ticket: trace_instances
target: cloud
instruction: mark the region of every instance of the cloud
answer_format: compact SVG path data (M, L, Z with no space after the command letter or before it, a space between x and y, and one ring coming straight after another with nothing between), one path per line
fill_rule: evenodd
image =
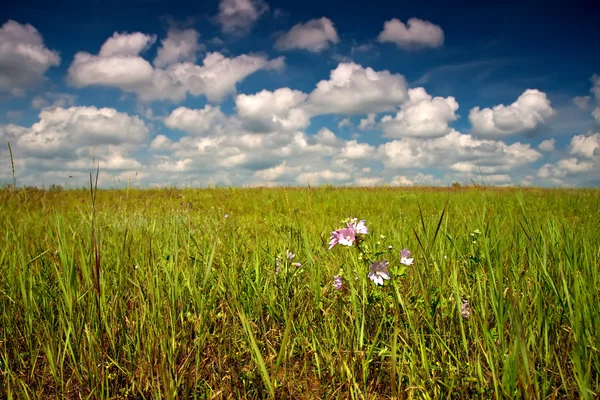
M593 110L592 115L596 121L600 124L600 75L598 75L594 74L591 79L593 86L591 90L590 90L596 99L597 107Z
M99 162L102 170L123 170L140 168L142 164L131 155L147 142L149 129L138 117L119 112L113 108L75 107L63 108L57 107L42 110L39 114L38 121L29 127L12 125L0 126L0 137L11 141L12 146L20 161L20 174L25 180L39 185L44 176L57 178L61 175L64 179L75 171L88 170ZM56 171L63 171L60 175Z
M329 80L321 80L309 96L309 107L313 115L326 114L362 114L375 113L392 110L407 98L406 80L401 74L393 74L386 70L376 71L369 67L365 68L355 63L340 63L337 68L331 71Z
M556 142L554 138L553 138L542 141L538 146L538 148L542 151L549 152L554 150L555 148L555 142Z
M598 106L593 110L592 115L596 121L600 124L600 106Z
M116 170L118 171L140 169L143 165L134 158L124 155L120 150L109 147L107 152L103 154L87 154L87 157L81 157L75 160L67 162L66 169L71 170L87 170L94 167L95 164L100 166L101 170Z
M394 18L385 22L383 31L379 35L377 39L380 42L390 42L394 43L400 48L406 50L429 48L436 48L442 46L444 42L444 33L441 27L430 22L415 18L409 19L406 25L397 18Z
M258 19L269 10L268 4L263 0L220 0L219 7L219 13L217 17L217 21L221 25L222 31L229 34L244 35L250 31Z
M458 119L456 112L459 106L454 97L433 97L426 92L424 88L415 88L408 91L409 100L402 104L400 110L395 117L387 116L382 118L381 123L385 137L393 138L408 137L429 137L442 136L450 132L449 123Z
M377 53L377 49L373 43L364 43L362 44L354 43L351 48L351 54L360 53Z
M458 172L478 172L480 168L483 173L490 174L511 170L535 162L543 156L528 144L517 142L509 145L501 141L477 139L470 135L451 130L451 132L441 138L426 139L405 138L388 142L379 146L378 153L387 168L416 168L435 167L443 170L447 169Z
M376 115L375 113L371 113L369 114L368 114L367 118L361 119L359 123L359 129L363 130L367 130L372 128L376 125L375 119Z
M351 174L347 172L335 171L327 169L319 171L306 172L299 174L296 179L296 182L300 184L307 185L305 184L317 185L325 183L342 183L347 181L351 179Z
M342 148L339 157L343 159L358 160L367 159L372 157L376 152L376 148L366 143L358 143L356 140L346 141Z
M49 92L44 94L34 96L31 102L31 107L38 109L46 108L48 107L52 108L56 107L60 107L64 108L73 106L75 103L76 96L69 94L53 92Z
M150 148L153 150L167 150L171 148L173 143L172 142L168 137L162 134L159 134L154 138L150 144Z
M202 109L191 109L184 107L180 107L172 111L170 115L166 118L164 122L167 127L183 131L193 135L209 135L213 136L219 133L223 130L223 126L226 122L227 118L222 112L218 106L207 105Z
M565 186L598 186L600 183L600 161L600 132L593 133L588 131L588 133L573 136L569 146L569 156L561 159L555 163L545 163L537 172L538 184L545 184Z
M573 104L574 104L581 109L585 111L589 109L590 104L591 100L591 96L577 96L572 99Z
M338 123L338 128L341 129L347 126L350 127L352 126L352 123L349 118L342 118Z
M378 186L382 184L384 180L382 177L359 177L354 179L353 186L364 187L371 187Z
M600 132L595 133L591 133L586 134L576 135L571 139L570 146L570 154L578 156L582 156L587 158L591 158L600 157Z
M220 102L228 95L235 93L237 83L259 70L268 70L284 68L284 59L280 57L270 60L261 55L243 55L229 58L218 52L207 53L200 66L189 62L174 62L175 58L183 56L185 52L162 53L159 63L167 63L167 57L171 57L169 65L165 69L152 67L150 63L138 54L154 41L151 36L138 33L116 34L103 45L98 56L83 52L77 53L68 71L69 80L75 87L98 86L115 87L127 92L136 94L143 101L161 100L182 101L188 93L193 96L205 96L210 102Z
M44 81L44 75L49 68L60 64L60 57L58 53L45 47L43 38L35 27L29 24L21 24L10 19L0 27L0 92L7 92L15 96L23 95L26 90L34 88Z
M593 86L590 91L595 96L596 100L600 102L600 75L594 74L591 79Z
M570 175L575 175L588 172L594 169L594 163L587 161L581 161L573 157L571 158L561 159L555 164L544 164L538 171L538 176L542 178L554 178L556 183L557 179L564 178Z
M124 56L122 57L135 56L148 49L156 42L156 35L147 35L139 32L128 34L115 32L101 47L99 53L99 57Z
M85 107L64 107L46 108L39 112L37 121L30 126L6 125L0 127L0 139L10 140L15 156L18 180L21 184L34 185L66 184L74 186L84 184L89 178L89 172L99 164L101 173L99 183L104 186L126 181L128 176L133 178L138 171L139 179L153 179L152 173L137 156L142 156L149 138L150 128L140 118L109 108ZM0 179L4 180L7 175L0 172ZM4 152L0 149L0 155L4 156Z
M146 85L151 84L154 73L153 68L149 62L139 56L139 53L151 46L155 40L153 36L140 33L122 34L115 32L102 46L97 56L84 52L76 53L73 61L68 70L68 75L71 82L77 87L100 85L118 87L125 91L141 90Z
M310 122L309 116L305 108L305 102L308 95L302 92L285 87L278 89L273 92L265 90L252 95L241 94L236 97L235 102L238 114L245 122L248 129L261 132L302 130L308 126Z
M233 181L250 183L254 186L259 185L270 186L282 184L294 184L345 183L353 181L356 164L369 162L369 158L375 155L376 149L368 144L342 140L329 130L323 127L316 135L307 135L302 132L288 132L254 133L245 131L237 125L234 130L218 131L213 136L197 137L186 136L174 143L159 135L152 142L151 147L155 155L155 161L150 168L155 169L160 165L161 170L172 169L185 166L185 176L206 176L217 171L225 172Z
M328 48L330 44L336 44L340 41L338 35L332 21L325 17L318 19L313 19L303 24L299 23L292 27L290 31L278 38L275 44L275 48L279 50L284 50L303 49L317 53L322 51Z
M195 63L197 58L197 54L205 48L199 41L199 35L197 31L193 29L188 29L182 30L176 29L172 29L168 31L166 39L161 40L161 45L158 50L153 64L157 67L162 68L182 62L186 62Z
M535 89L527 89L515 102L507 106L503 105L498 105L491 108L480 109L479 107L474 107L469 114L469 119L472 125L473 132L482 136L504 136L531 131L539 126L548 122L555 116L556 112L552 107L545 93Z
M410 176L398 175L393 177L390 182L390 186L402 186L425 185L438 185L442 184L442 181L429 174L418 173L414 176Z
M289 167L284 159L282 163L270 168L265 169L258 171L254 174L254 178L256 178L262 181L270 182L275 181L283 177L291 176L296 174L300 169L300 167Z

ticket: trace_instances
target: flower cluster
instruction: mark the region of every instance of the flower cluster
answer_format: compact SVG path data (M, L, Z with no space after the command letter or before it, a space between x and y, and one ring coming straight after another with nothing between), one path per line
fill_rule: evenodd
M411 254L411 251L407 249L403 249L401 252L401 258L400 262L405 265L409 266L413 264L414 260L414 258L410 258Z
M303 267L302 263L298 262L291 262L295 259L296 255L288 249L286 249L285 255L285 259L287 259L288 265L291 265L298 268L302 268ZM275 273L276 275L280 273L282 264L283 263L282 258L276 256L275 261Z
M333 231L331 233L329 244L330 245L329 250L330 250L338 244L350 247L354 245L357 240L360 236L368 233L368 229L365 224L367 222L364 220L358 221L358 218L350 218L350 220L346 223L346 227Z
M370 267L370 271L367 277L377 285L383 285L383 280L390 280L390 275L388 269L389 265L389 261L383 260L378 262L374 262Z
M286 257L290 263L291 262L292 262L296 255L290 251L289 250L286 250ZM292 265L299 268L302 267L302 264L298 262L294 262L290 264Z
M335 289L339 291L340 290L342 289L343 283L341 276L337 275L336 274L333 278L333 285Z
M368 234L368 230L365 220L359 220L356 218L351 218L346 221L346 227L331 232L329 251L338 244L351 247L363 240L362 235ZM385 280L390 280L391 276L389 270L389 261L385 260L376 261L371 264L369 272L367 276L375 285L383 285ZM407 249L402 249L400 253L400 263L406 266L413 265L414 259L411 255L411 251ZM336 290L340 290L344 284L341 275L335 275L333 279L333 285ZM361 252L358 256L358 260L368 259L369 250L367 245L363 247L358 247ZM393 250L390 244L388 251ZM381 235L382 240L386 237ZM378 247L381 242L377 242Z

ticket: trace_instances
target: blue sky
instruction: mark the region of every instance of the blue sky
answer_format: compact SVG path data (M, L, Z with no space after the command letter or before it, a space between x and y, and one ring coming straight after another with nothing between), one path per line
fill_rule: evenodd
M103 186L122 186L130 178L135 185L251 186L304 185L445 185L475 181L494 185L599 186L600 182L600 56L598 48L600 9L592 2L529 2L525 5L431 2L427 4L347 1L319 1L219 0L200 2L151 0L34 2L10 0L0 11L0 140L12 143L18 184L39 185L61 184L72 186L83 183L91 168L99 163ZM0 149L0 184L12 182L7 146Z

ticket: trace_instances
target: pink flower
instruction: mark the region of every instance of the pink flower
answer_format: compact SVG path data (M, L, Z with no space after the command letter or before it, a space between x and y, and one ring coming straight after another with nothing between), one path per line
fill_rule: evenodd
M414 260L414 258L410 258L411 252L411 251L407 249L403 249L401 252L401 261L400 259L401 264L403 264L409 266L413 264Z
M383 261L375 262L370 266L370 271L368 275L368 278L373 281L377 285L383 285L383 281L390 279L388 268L389 264L386 260L381 260Z
M289 250L290 249L286 250L286 258L290 261L291 261L295 258L295 254L289 251Z
M344 228L331 232L330 242L329 243L330 245L329 250L336 246L335 245L339 244L350 247L353 246L354 242L356 238L354 229L347 227L349 228Z
M367 222L364 220L358 221L358 218L350 218L346 224L347 226L343 228L331 232L330 243L329 251L338 244L341 244L350 247L354 244L358 235L368 234L368 229L365 224Z
M355 231L355 234L368 234L368 229L365 224L367 220L362 220L360 221L359 222L357 218L351 218L349 222L348 221L347 226Z
M333 285L336 290L340 290L342 288L343 284L342 278L338 275L335 275L333 278Z

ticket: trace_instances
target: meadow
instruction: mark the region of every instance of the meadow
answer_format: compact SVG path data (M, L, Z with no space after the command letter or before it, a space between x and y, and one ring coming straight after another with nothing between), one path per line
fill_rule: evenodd
M447 188L304 188L63 190L0 190L0 397L10 399L125 399L224 398L337 399L598 398L600 391L600 189ZM346 227L350 216L363 220L368 232L359 234L358 239L329 248L331 232ZM372 264L387 261L374 280ZM402 249L412 250L412 263L400 254Z

